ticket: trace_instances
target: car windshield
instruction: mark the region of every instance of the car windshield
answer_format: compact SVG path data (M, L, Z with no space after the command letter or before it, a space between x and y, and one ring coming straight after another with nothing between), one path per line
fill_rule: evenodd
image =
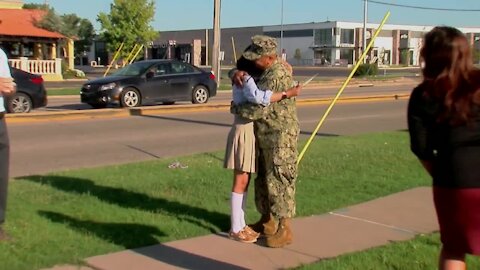
M143 74L152 64L153 63L145 62L137 62L127 66L112 74L114 76L137 76Z

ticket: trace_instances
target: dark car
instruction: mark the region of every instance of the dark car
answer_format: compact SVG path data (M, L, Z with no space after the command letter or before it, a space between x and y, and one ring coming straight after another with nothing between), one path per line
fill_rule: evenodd
M47 96L46 91L44 85L44 81L41 75L34 74L15 68L11 67L11 74L16 84L17 89L15 94L4 99L7 112L12 113L25 113L30 112L33 108L43 107L47 105Z
M147 103L157 103L172 104L177 101L190 101L193 103L206 103L209 98L216 95L217 85L215 81L215 77L211 72L207 72L187 63L174 60L147 60L136 62L127 66L110 76L90 81L83 85L81 92L81 102L86 103L95 108L101 108L105 107L109 104L117 104L123 107L133 107L140 106Z

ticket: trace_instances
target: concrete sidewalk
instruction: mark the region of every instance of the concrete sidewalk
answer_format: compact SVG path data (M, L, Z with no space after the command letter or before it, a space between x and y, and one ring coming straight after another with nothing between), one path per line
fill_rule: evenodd
M245 244L229 240L225 234L210 235L166 243L157 245L88 258L84 261L87 266L58 266L50 270L132 270L185 269L279 269L290 268L312 263L320 260L387 244L393 241L402 241L410 239L419 234L427 234L438 230L431 192L431 188L423 187L409 190L321 215L301 218L296 218L293 223L294 243L284 248L276 249L264 247L262 241L256 244Z

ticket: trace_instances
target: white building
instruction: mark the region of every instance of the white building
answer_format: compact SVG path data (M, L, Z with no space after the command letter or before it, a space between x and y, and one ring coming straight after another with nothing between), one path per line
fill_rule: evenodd
M297 65L315 65L328 64L339 65L354 64L361 54L363 49L363 23L332 21L325 22L268 26L263 27L264 34L275 37L286 55L287 61ZM379 65L419 65L419 52L422 45L423 34L431 30L434 26L422 26L385 24L367 57L370 62L378 61ZM466 34L471 44L480 51L480 28L459 28L459 30ZM367 44L380 24L367 23Z

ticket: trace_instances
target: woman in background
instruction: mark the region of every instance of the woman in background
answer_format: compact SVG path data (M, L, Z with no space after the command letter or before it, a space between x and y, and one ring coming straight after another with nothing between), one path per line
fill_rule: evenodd
M412 150L433 179L433 196L440 228L442 247L439 262L439 269L446 270L466 269L465 254L480 255L480 71L474 67L470 45L466 37L457 29L450 27L436 27L424 37L424 44L420 54L423 66L423 82L412 91L408 109L408 122Z

